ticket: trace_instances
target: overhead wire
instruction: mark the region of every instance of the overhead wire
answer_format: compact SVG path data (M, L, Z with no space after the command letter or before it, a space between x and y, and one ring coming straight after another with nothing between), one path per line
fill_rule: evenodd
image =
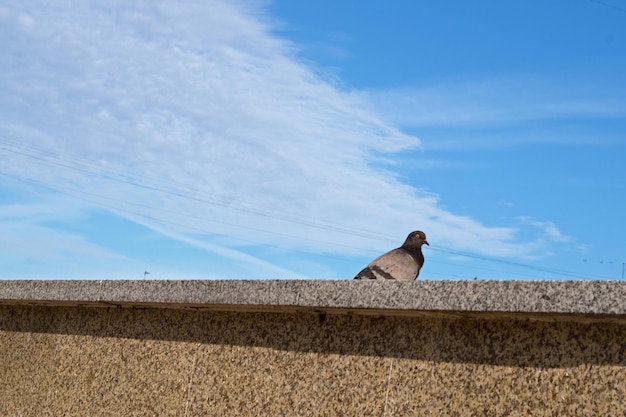
M223 234L210 230L187 224L161 218L113 205L105 204L98 200L104 199L110 201L168 213L208 222L220 223L235 227L280 235L330 245L346 247L352 249L356 249L360 252L368 251L373 253L374 251L364 248L356 248L352 245L347 245L288 234L221 221L171 210L139 203L127 201L82 190L70 189L0 171L0 175L18 180L22 182L41 187L64 194L73 198L99 206L114 212L118 212L164 224L175 226L191 231L218 236L241 242L287 251L312 255L310 251L299 250L292 247L287 247L266 243L261 243L248 239ZM522 263L496 259L465 252L433 246L429 249L441 252L486 261L497 262L542 272L577 278L585 277L585 275L577 274L561 270L538 267ZM331 256L327 253L320 253L316 256L348 262L352 262L344 257ZM471 265L464 265L465 269L479 270L493 272L493 269ZM451 263L435 260L431 260L434 264L454 265ZM508 271L507 274L522 276L527 276L524 274ZM454 274L439 274L450 277Z
M626 8L625 8L609 3L599 0L588 0L590 1L612 9L617 10L621 12L626 13Z
M1 150L36 160L48 164L108 179L151 191L158 192L206 204L221 206L233 210L275 219L291 223L372 239L395 241L392 237L347 227L327 222L321 222L299 215L299 217L277 210L268 211L246 206L239 202L239 206L235 206L230 202L231 198L221 196L222 201L213 194L209 197L206 192L201 192L201 197L195 196L177 188L165 188L162 182L156 180L155 186L137 181L137 176L123 176L111 171L100 168L93 169L90 165L78 161L59 158L52 156L45 157L40 155L35 155L23 150L17 150L6 147L6 141L0 140L5 146L0 145ZM83 167L75 166L71 164L83 165Z
M536 266L524 263L502 259L498 259L498 263L536 271L540 272L554 274L574 278L588 277L590 278L594 276L564 270L560 269ZM489 257L476 254L473 254L461 251L443 248L434 246L430 249L437 251L459 256L461 256L487 261L493 261L493 259Z
M365 248L357 248L339 243L325 241L252 227L188 214L179 213L175 211L147 205L118 199L93 193L87 192L83 190L71 190L63 187L55 186L39 181L4 172L0 170L0 175L52 191L60 193L78 200L102 207L113 212L124 213L128 215L150 220L162 224L166 224L179 227L186 230L209 235L218 236L232 240L260 246L268 247L284 251L295 252L311 255L313 254L309 251L300 250L267 243L260 243L256 241L235 236L227 235L203 228L187 224L161 218L113 205L106 204L99 201L84 196L91 196L97 199L103 199L144 208L151 210L161 211L188 218L193 218L207 222L219 223L248 230L253 230L266 233L270 233L328 245L340 246L352 249L357 249L362 252L364 251L375 252ZM315 255L318 256L348 262L350 261L345 258L328 255L327 253L320 253Z
M312 219L303 220L287 213L273 212L242 206L233 206L231 197L219 196L190 188L183 188L147 176L122 174L82 161L53 154L46 150L0 139L0 150L51 165L125 184L154 192L162 193L204 204L215 205L238 211L310 227L366 238L393 241L398 240L391 237L363 230L357 230L341 225L317 221ZM555 268L541 267L528 264L435 246L430 246L432 250L452 255L459 256L521 268L572 278L599 278L594 275L582 274ZM29 179L5 172L0 172L3 175L58 191L93 204L100 205L110 210L122 212L147 219L209 234L216 234L211 231L192 227L182 224L113 206L108 206L100 202L71 195L61 187ZM317 240L248 226L203 218L193 215L178 213L174 211L117 199L81 190L70 190L69 193L88 195L100 199L106 199L182 216L200 219L263 232L322 243L354 248L351 246ZM311 253L283 247L251 241L236 237L221 235L227 238L288 251ZM488 270L490 269L467 265L468 268ZM190 191L200 193L199 197L190 193Z

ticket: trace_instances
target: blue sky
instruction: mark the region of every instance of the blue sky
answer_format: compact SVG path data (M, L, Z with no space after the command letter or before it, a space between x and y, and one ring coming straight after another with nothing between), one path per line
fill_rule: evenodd
M147 270L151 279L216 278L351 278L376 255L400 245L410 230L425 230L430 242L420 279L619 279L626 256L624 218L626 142L626 4L623 0L527 2L394 1L390 2L205 0L170 2L12 2L0 8L0 278L141 279Z

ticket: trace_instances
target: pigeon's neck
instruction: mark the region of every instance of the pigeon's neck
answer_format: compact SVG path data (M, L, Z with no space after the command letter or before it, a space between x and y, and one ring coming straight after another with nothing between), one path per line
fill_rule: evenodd
M415 260L418 264L422 265L424 262L424 257L422 251L422 245L403 245L403 249L407 251Z

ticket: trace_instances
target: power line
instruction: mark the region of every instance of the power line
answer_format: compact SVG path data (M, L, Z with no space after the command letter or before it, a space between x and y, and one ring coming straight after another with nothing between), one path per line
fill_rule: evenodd
M500 259L470 253L456 250L449 249L433 246L431 244L430 249L441 252L485 261L498 263L536 271L574 278L600 278L598 276L578 273L555 268L551 268L532 265L519 262ZM611 279L608 277L600 277L606 279Z
M323 223L313 219L306 219L297 218L290 214L284 214L245 207L235 207L229 202L233 198L222 196L200 197L187 193L184 188L171 188L171 184L144 176L122 175L78 160L59 157L40 149L17 144L4 140L0 140L5 146L0 146L1 150L35 160L42 163L68 169L155 192L162 193L206 204L215 205L238 211L302 225L360 237L397 242L395 238L331 223ZM69 194L70 193L86 195L100 199L110 200L158 211L167 212L183 217L200 219L204 221L215 222L231 226L250 229L265 233L280 235L327 244L342 246L357 249L351 246L285 234L280 232L209 219L165 209L131 202L80 190L68 190L56 185L52 185L0 171L0 174L30 183L37 186L42 186L106 208L112 211L122 212L154 221L181 227L203 233L216 235L212 231L201 229L117 207L104 204L100 202ZM434 246L432 250L459 256L491 262L573 278L593 277L588 275L552 268L542 267ZM247 240L230 236L224 236L233 239L243 241L257 245L277 248L282 250L306 253L312 253ZM202 195L207 194L200 191L187 188L187 190L196 191ZM139 179L143 179L148 182L141 183ZM344 258L332 257L336 259L346 260ZM470 268L482 269L472 266L466 266ZM13 150L5 145L13 146Z
M311 252L297 249L264 243L238 237L224 235L207 229L154 216L113 205L109 205L97 200L102 199L152 210L170 213L178 216L210 222L222 223L231 226L255 230L261 232L282 235L303 240L307 240L325 244L347 247L361 252L366 251L375 252L371 250L337 243L318 240L240 225L177 212L172 210L126 201L81 190L74 190L44 183L40 181L30 179L0 171L0 174L33 185L46 188L101 207L114 212L124 213L131 216L144 219L161 224L179 227L190 231L224 237L234 240L256 245L292 252L311 255ZM484 256L435 246L431 246L430 249L444 253L490 262L498 263L572 278L594 278L591 276L558 269L541 267L532 265ZM496 271L494 269L465 264L464 268L473 270ZM316 255L327 258L349 262L352 262L344 257L332 256L324 253ZM508 274L524 276L524 274L509 271ZM435 263L453 265L442 261L431 260Z
M296 217L290 214L274 210L272 212L244 206L240 202L238 207L227 201L233 199L212 195L208 198L204 192L200 198L175 188L167 189L162 186L167 183L158 182L154 185L145 184L138 181L131 176L127 177L99 168L94 169L87 164L77 163L73 160L65 160L54 157L47 158L23 151L8 148L0 145L0 149L48 164L100 177L151 191L158 192L202 203L224 207L229 209L296 224L372 239L395 241L392 237L355 229L327 222L322 222L302 216ZM84 168L72 165L84 165Z
M612 9L617 10L621 12L626 13L626 9L609 3L603 1L597 0L588 0L590 1L604 6Z
M164 225L176 226L184 229L188 231L221 237L254 245L277 249L284 251L312 255L312 253L307 251L265 243L261 243L253 240L227 235L203 228L187 224L165 219L113 205L108 205L98 201L77 195L82 194L99 198L150 209L151 210L164 211L189 218L195 218L210 222L222 223L231 226L254 230L266 233L281 235L314 242L356 249L362 252L364 251L375 252L369 249L355 247L334 242L322 241L299 236L249 227L200 217L186 214L178 213L174 211L136 203L129 202L84 191L63 189L62 187L52 186L39 181L29 179L0 171L0 175L8 177L53 191L61 193L72 198L102 207L113 212L124 213L128 215L152 221ZM325 253L320 253L315 255L345 262L351 262L345 257L338 257L329 255Z

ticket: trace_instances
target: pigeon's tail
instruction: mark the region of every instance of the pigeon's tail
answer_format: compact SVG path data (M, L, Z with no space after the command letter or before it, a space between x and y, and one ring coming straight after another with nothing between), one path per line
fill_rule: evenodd
M358 280L365 279L377 279L377 277L369 267L366 267L355 276L354 279L360 279Z

